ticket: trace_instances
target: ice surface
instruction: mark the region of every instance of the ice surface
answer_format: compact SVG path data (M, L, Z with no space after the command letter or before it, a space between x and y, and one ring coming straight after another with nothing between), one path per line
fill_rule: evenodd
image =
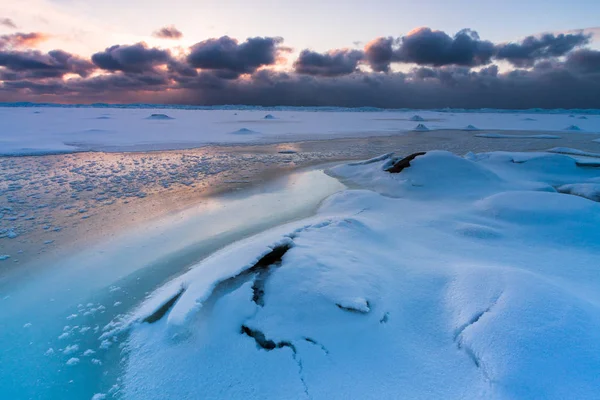
M600 204L579 196L561 193L554 188L570 184L596 184L600 179L599 169L580 166L576 158L562 154L491 152L460 157L443 151L431 151L414 159L403 171L394 174L384 171L394 156L389 154L363 162L334 167L330 172L355 188L328 197L315 217L273 229L224 248L154 293L134 315L126 345L127 357L121 391L127 399L193 398L200 392L205 398L288 399L408 398L531 399L595 398L600 384L600 244ZM256 270L257 260L284 244L287 250L271 265ZM162 317L150 323L142 321L172 300Z
M493 138L516 139L559 139L562 137L555 135L540 134L530 135L520 135L510 134L488 133L475 134L476 137Z
M178 108L158 109L113 106L92 108L50 107L0 107L0 118L3 124L0 142L0 154L17 155L59 153L94 150L119 151L155 150L193 148L212 143L242 143L250 141L277 142L311 138L352 137L370 135L387 135L408 132L415 129L415 121L427 121L428 130L453 129L464 130L469 124L483 130L511 130L564 131L565 127L571 125L570 118L563 112L544 113L535 111L506 113L500 110L481 110L475 111L455 110L451 112L433 111L420 111L416 116L412 110L394 110L360 109L350 112L346 109L286 108L277 109L277 114L266 114L262 108L241 108L234 113L229 109L192 109ZM600 115L589 114L587 120L577 120L582 132L600 132ZM250 135L230 134L244 128L260 133L260 135Z

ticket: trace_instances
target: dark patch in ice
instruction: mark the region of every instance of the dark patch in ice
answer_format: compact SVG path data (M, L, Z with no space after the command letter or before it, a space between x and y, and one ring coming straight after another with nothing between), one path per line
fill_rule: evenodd
M280 154L296 154L297 152L293 150L282 150L277 152Z
M416 157L421 156L426 154L426 152L418 152L410 155L402 159L398 160L392 160L393 164L390 166L384 166L386 172L393 173L398 173L407 168L411 166L410 162L414 160Z
M262 307L264 306L264 296L265 292L264 290L266 283L270 276L273 268L281 265L283 255L292 247L288 244L274 247L271 252L262 257L258 262L251 267L248 271L252 273L257 273L252 287L253 291L253 302Z
M165 114L151 114L150 116L145 119L156 120L170 120L175 119Z
M186 289L182 287L178 293L176 294L166 302L152 314L145 318L142 322L153 323L158 321L165 316L170 309L174 306L178 299L182 296Z
M273 116L274 115L268 114L264 117L264 119L268 120L272 120L277 118Z
M258 347L267 351L287 347L291 349L296 354L296 347L292 343L288 341L284 341L276 342L272 340L266 338L265 334L261 331L252 329L245 325L241 325L241 333L246 335L254 339Z
M596 168L600 167L600 163L599 161L583 160L576 160L575 164L579 167Z
M304 339L305 341L321 348L325 354L329 355L329 351L325 346L313 339L309 337L304 337Z
M96 117L95 119L100 120L107 120L112 118L109 116L98 116L100 117Z
M389 318L389 312L386 312L382 317L379 322L382 324L386 324L388 322Z

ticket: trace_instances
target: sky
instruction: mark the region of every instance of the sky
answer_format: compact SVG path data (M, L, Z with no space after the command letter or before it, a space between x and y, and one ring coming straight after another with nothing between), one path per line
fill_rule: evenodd
M600 2L595 0L551 1L535 0L472 1L316 0L294 1L245 0L197 1L189 0L102 0L0 0L0 101L46 101L62 103L111 102L157 102L201 104L244 103L267 105L322 105L400 107L496 107L505 108L554 107L600 108L600 100L591 91L600 88ZM568 96L547 98L549 94L566 89ZM437 93L437 99L419 98L418 93ZM522 94L533 90L540 96Z

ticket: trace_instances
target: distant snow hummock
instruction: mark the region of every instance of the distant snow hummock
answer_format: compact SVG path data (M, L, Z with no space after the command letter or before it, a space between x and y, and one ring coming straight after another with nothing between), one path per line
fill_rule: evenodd
M241 129L231 132L231 134L241 135L254 134L260 133L247 128L239 128Z
M415 115L411 117L410 120L413 121L417 122L421 121L425 121L425 119L419 115Z
M419 124L412 130L417 131L429 131L429 128L423 124Z
M469 131L475 131L479 130L478 128L473 125L470 124L468 125L464 128L464 130Z
M576 125L571 125L566 128L565 129L565 130L572 131L579 131L583 130L578 126Z
M145 119L156 120L171 120L175 118L169 116L165 114L155 113L156 114L152 114L148 117Z
M268 120L272 120L277 118L271 114L266 114L268 115L265 115L264 119Z
M326 199L315 216L272 229L219 250L152 294L133 315L125 348L128 354L121 383L121 397L129 399L202 398L247 399L534 399L596 399L600 382L600 228L600 203L591 200L598 192L600 169L581 167L575 158L563 154L494 152L460 157L446 151L419 152L397 173L388 173L390 160L407 160L409 154L387 154L367 161L335 166L328 172L352 187Z

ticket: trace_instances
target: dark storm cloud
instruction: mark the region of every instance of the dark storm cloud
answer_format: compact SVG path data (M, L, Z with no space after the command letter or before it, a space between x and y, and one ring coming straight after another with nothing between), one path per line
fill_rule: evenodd
M8 18L0 18L0 25L13 29L17 29L17 26L12 19Z
M581 72L587 74L591 73L600 75L600 51L591 50L587 49L581 49L573 52L569 54L566 61L566 65L569 69Z
M339 50L333 50L323 54L307 50L303 50L294 64L294 68L297 73L310 75L332 77L336 76L347 75L357 71L358 63L363 59L364 55L363 51L344 49Z
M534 65L536 61L546 59L564 56L575 48L589 43L591 35L579 33L573 34L545 34L540 37L529 36L518 43L514 43L500 44L496 46L496 59L505 60L518 67L529 67Z
M173 40L179 39L183 37L183 33L176 28L177 27L170 25L172 26L167 26L160 29L154 32L153 35L155 37L165 39L175 39Z
M380 37L368 43L365 47L366 60L374 72L389 72L391 63L410 63L425 66L444 66L448 65L469 66L477 66L489 64L494 54L494 44L480 39L477 32L467 29L462 30L452 37L444 32L424 27L413 31L398 40L391 37Z
M0 67L4 67L1 71L4 81L8 78L13 78L11 80L30 78L30 79L37 78L37 79L54 77L61 77L69 73L80 75L82 77L88 76L95 68L93 64L86 60L61 50L55 50L45 53L36 50L18 51L0 51Z
M280 38L253 38L240 42L228 37L210 39L193 45L187 57L176 57L167 51L148 47L143 43L113 46L91 57L93 62L60 50L45 53L35 50L22 50L13 44L0 47L0 101L17 101L123 102L130 101L197 104L202 105L230 104L312 106L370 106L386 108L486 108L600 108L600 51L576 48L586 40L558 35L543 36L533 41L527 39L517 45L529 48L519 60L534 60L531 67L502 72L492 63L494 52L509 45L496 46L480 39L474 31L464 30L452 36L423 27L399 39L388 37L375 39L366 45L364 51L347 49L318 53L305 49L294 63L294 70L285 72L267 68L277 64L286 51ZM402 73L393 72L390 67L394 62L418 65L412 71ZM373 72L361 70L359 66L369 64ZM517 60L502 53L501 60Z
M5 35L0 36L0 49L10 48L25 47L36 47L39 43L48 39L48 35L42 33L36 32L32 32L30 33L17 33Z
M395 39L391 37L380 37L371 41L366 45L364 50L366 59L372 69L377 72L388 72L389 70L390 64L394 58L394 51L393 46L395 42Z
M223 77L236 78L240 75L254 72L260 67L276 64L279 52L283 50L280 46L283 40L282 38L262 37L249 38L244 42L238 44L238 41L227 36L216 39L209 39L198 43L191 47L191 51L187 58L188 63L193 67L208 70L218 71Z
M494 45L490 42L481 40L476 32L468 29L461 30L453 38L441 31L435 31L428 28L420 28L403 37L400 42L400 46L395 52L394 60L407 63L414 63L420 65L442 66L447 65L476 66L489 64L494 53Z
M168 64L172 59L169 51L163 50L156 48L148 48L145 43L138 43L133 45L116 45L105 49L105 51L97 53L92 56L92 62L99 68L109 71L119 71L131 73L141 73L153 70L156 66Z

